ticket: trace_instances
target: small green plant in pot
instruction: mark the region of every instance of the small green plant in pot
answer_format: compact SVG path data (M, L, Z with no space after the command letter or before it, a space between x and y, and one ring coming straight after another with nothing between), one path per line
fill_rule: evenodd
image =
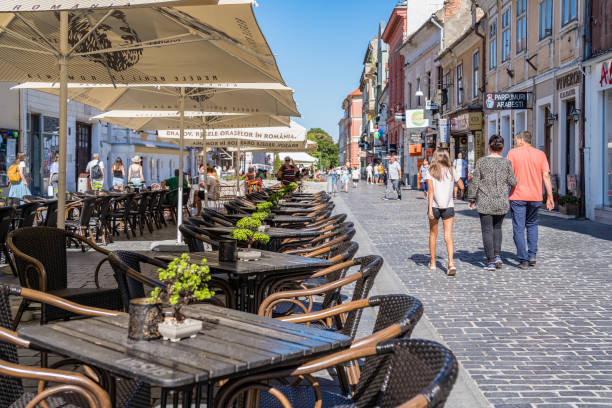
M559 196L558 202L559 206L559 210L562 214L571 215L578 215L579 209L579 201L578 197L570 193L568 194Z
M231 238L247 243L247 252L238 252L238 258L245 260L253 260L261 257L261 252L257 251L251 251L252 245L256 243L265 244L269 242L270 236L258 231L262 224L260 220L253 217L246 217L239 220L236 225L238 227L230 233Z
M158 326L159 331L165 340L177 341L186 337L193 337L202 327L202 322L187 318L180 312L183 306L196 301L202 301L214 297L214 292L209 290L207 283L211 279L210 270L206 263L206 258L199 263L191 263L189 255L185 253L180 258L176 258L169 263L167 267L158 269L159 280L165 285L165 289L158 287L153 290L148 301L152 303L160 302L171 307L172 311L172 316L167 317L165 321Z

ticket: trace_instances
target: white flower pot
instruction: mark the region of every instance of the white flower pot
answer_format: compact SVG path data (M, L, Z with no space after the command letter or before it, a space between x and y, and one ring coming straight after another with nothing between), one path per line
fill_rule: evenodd
M197 333L202 329L202 321L191 319L185 319L182 323L178 323L174 320L170 321L165 321L158 324L158 329L164 340L170 340L172 343L188 337L195 338Z
M249 251L241 251L237 252L237 256L239 260L246 261L251 261L255 260L260 259L262 255L260 251L256 251L253 250Z
M258 232L263 233L267 232L270 228L270 226L268 225L262 225L258 228Z

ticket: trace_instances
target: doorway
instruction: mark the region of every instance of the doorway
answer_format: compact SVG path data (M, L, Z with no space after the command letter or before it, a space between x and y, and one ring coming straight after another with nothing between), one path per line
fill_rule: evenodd
M75 182L78 186L78 179L80 174L85 172L88 163L91 159L91 126L92 125L80 122L76 122L76 155Z
M551 164L551 157L552 135L552 123L546 123L544 127L544 150L548 163ZM549 107L545 107L544 118L550 118L551 114Z
M42 178L42 143L41 122L41 118L40 114L29 114L29 127L28 144L29 156L27 159L26 164L29 159L30 169L30 176L32 179L30 185L31 192L36 195L41 195L43 185Z
M576 137L575 133L576 123L571 114L575 109L575 100L567 101L566 108L567 115L566 119L565 156L565 175L572 175L576 174Z

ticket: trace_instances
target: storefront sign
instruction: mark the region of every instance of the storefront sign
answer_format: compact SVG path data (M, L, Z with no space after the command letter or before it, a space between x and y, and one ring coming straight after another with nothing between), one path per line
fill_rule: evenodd
M448 123L448 119L440 119L439 122L439 134L440 138L439 142L442 143L448 143L450 128L450 124Z
M573 174L568 174L566 177L567 191L572 191L575 195L577 191L577 175Z
M475 131L474 134L474 142L475 162L483 156L483 135L482 131Z
M484 104L486 109L493 110L520 109L531 109L531 92L499 92L495 93L486 93Z
M601 62L600 75L599 84L600 88L605 89L612 87L612 61L608 62Z
M407 129L414 128L423 128L429 126L429 120L425 118L425 113L421 108L416 110L406 110L405 115L405 125Z
M423 138L421 134L412 134L411 133L410 138L411 143L415 144L419 144L423 143Z
M457 132L475 130L482 130L482 112L470 112L459 115L456 117L451 119L451 132Z
M581 82L582 76L579 70L566 74L556 79L556 87L557 91L574 86L579 85Z
M577 89L573 88L572 89L560 92L559 95L560 99L565 99L572 96L575 96L576 92L576 90Z

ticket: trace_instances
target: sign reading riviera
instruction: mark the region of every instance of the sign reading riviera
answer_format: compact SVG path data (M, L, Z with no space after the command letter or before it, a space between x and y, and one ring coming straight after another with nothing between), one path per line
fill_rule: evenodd
M531 101L530 92L498 92L496 93L486 93L484 104L486 109L493 110L520 109L531 109L530 102Z

